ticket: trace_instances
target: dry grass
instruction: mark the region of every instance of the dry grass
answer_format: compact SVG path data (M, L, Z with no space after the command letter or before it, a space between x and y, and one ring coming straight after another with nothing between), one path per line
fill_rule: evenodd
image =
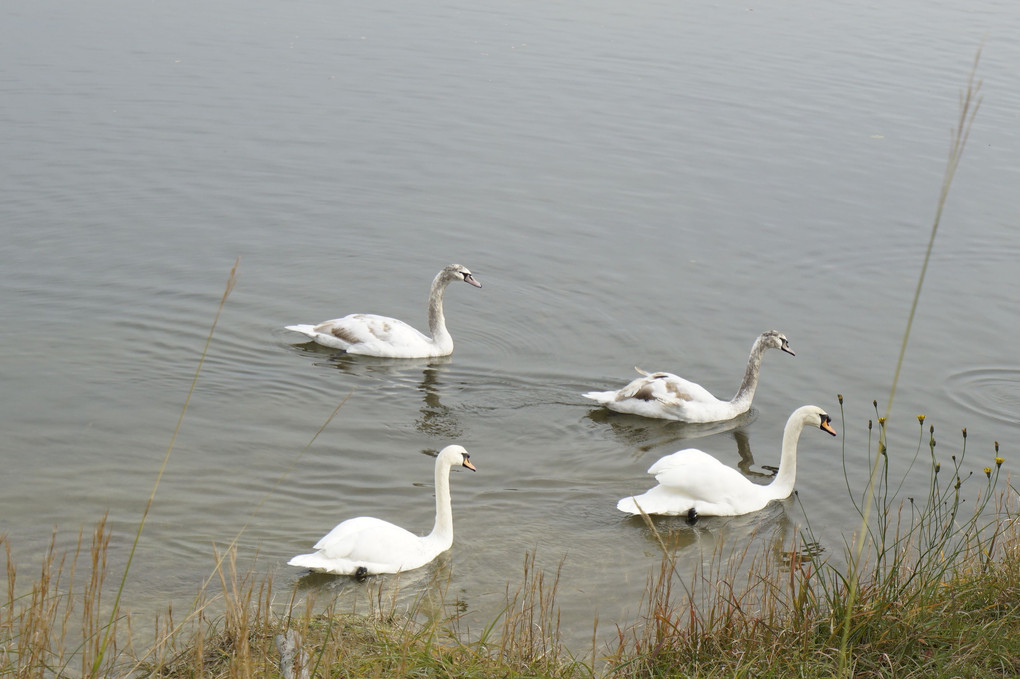
M76 675L89 676L93 666L99 664L101 673L110 674L112 663L98 663L106 630L111 629L113 638L117 639L123 619L118 615L110 616L108 623L104 614L103 588L107 573L107 557L110 533L103 518L89 536L80 530L75 547L68 552L57 552L55 532L37 575L26 588L11 557L11 547L5 535L0 535L5 557L7 586L6 599L0 609L0 676L34 677Z

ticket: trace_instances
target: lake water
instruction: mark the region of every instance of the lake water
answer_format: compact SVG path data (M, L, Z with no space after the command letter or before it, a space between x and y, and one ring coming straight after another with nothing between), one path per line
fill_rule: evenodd
M959 451L960 428L968 427L968 466L981 473L999 440L1008 470L1020 462L1020 368L1017 364L1020 148L1020 10L1011 2L783 3L460 3L11 1L0 7L2 408L0 532L8 534L20 576L36 571L55 527L62 546L108 511L113 529L112 571L118 575L189 388L231 266L240 255L239 281L225 306L132 567L126 605L144 621L171 601L187 603L213 568L213 551L242 533L239 547L286 592L303 574L284 565L343 518L369 513L424 532L432 523L432 452L453 441L468 447L479 472L452 475L456 542L443 567L473 626L495 617L529 550L544 571L563 563L559 598L567 640L584 643L596 613L604 630L635 623L647 575L659 567L659 549L646 527L616 511L616 499L649 488L648 465L702 433L678 425L605 414L580 397L582 391L623 386L638 367L681 373L726 398L736 391L753 338L768 328L784 331L798 355L766 354L753 414L738 429L699 437L695 444L729 464L776 465L783 424L793 408L812 402L831 412L845 444L850 483L863 487L874 398L884 409L938 198L960 95L979 46L983 101L941 222L892 412L891 454L898 469L916 450L918 412L935 425L942 454ZM661 522L688 567L775 525L792 537L807 519L833 559L856 525L844 478L840 440L807 430L802 438L797 497L746 518ZM469 266L485 287L451 286L445 312L457 346L452 358L429 362L350 358L306 345L281 326L363 311L397 316L425 330L425 297L434 273L451 261ZM334 579L319 585L354 599L367 588ZM306 451L305 446L344 398L343 408Z

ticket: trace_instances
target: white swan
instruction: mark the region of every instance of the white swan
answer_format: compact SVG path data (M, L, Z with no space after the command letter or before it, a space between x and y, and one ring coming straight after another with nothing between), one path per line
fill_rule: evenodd
M802 406L793 412L785 425L779 470L773 481L767 485L755 484L735 469L723 464L708 454L698 449L685 449L661 458L647 470L654 475L659 484L641 495L622 498L617 505L618 510L632 514L641 514L686 515L692 520L699 515L730 516L745 514L764 508L770 501L787 497L792 493L795 483L797 446L800 435L805 426L816 426L835 436L830 417L818 406Z
M449 480L450 469L454 466L462 466L475 471L467 452L461 445L451 445L444 448L436 458L435 471L436 520L432 532L422 538L394 524L372 517L358 517L343 521L315 544L316 552L293 557L287 564L318 572L363 577L369 574L392 573L416 569L430 562L453 545L453 524Z
M432 282L428 302L428 320L431 337L425 335L406 323L397 319L371 314L353 314L314 325L303 324L286 326L286 329L305 334L317 343L354 354L393 358L426 358L451 355L454 346L452 338L446 327L443 309L443 295L446 287L452 281L461 280L475 287L482 287L469 270L458 264L450 264L440 271Z
M644 376L637 378L620 390L599 392L595 391L584 393L584 397L594 400L614 411L649 417L675 420L693 423L715 422L731 419L749 410L758 381L762 356L767 349L776 348L795 356L785 335L774 330L762 333L753 344L743 380L735 396L729 401L721 401L701 386L670 373L660 372L649 374L639 368L635 369Z

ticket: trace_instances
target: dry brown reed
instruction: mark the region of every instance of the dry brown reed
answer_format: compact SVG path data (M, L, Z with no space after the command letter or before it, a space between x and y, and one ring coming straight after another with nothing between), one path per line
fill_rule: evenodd
M554 605L563 565L561 561L552 580L548 582L544 571L536 568L534 551L524 557L522 583L512 594L508 584L497 657L504 662L524 663L528 665L540 664L545 665L558 663L563 651L560 641L560 610Z
M6 599L0 607L0 676L34 677L65 676L77 667L79 676L91 676L101 652L101 644L109 623L113 628L114 637L123 618L114 608L109 614L110 623L105 622L108 608L104 603L102 595L108 565L107 560L110 532L104 516L87 538L84 529L79 531L76 542L70 550L63 551L57 548L57 531L53 533L37 577L26 585L18 575L18 570L12 558L9 539L0 534L0 543L4 548L7 582ZM118 648L116 643L110 648L113 652L99 667L103 674L111 673Z

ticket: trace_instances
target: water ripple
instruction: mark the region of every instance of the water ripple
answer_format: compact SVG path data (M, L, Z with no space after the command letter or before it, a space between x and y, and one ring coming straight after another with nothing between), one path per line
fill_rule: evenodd
M978 413L1008 424L1016 424L1020 410L1020 369L990 367L973 369L955 373L947 378L945 388L950 398L957 404L973 412Z

